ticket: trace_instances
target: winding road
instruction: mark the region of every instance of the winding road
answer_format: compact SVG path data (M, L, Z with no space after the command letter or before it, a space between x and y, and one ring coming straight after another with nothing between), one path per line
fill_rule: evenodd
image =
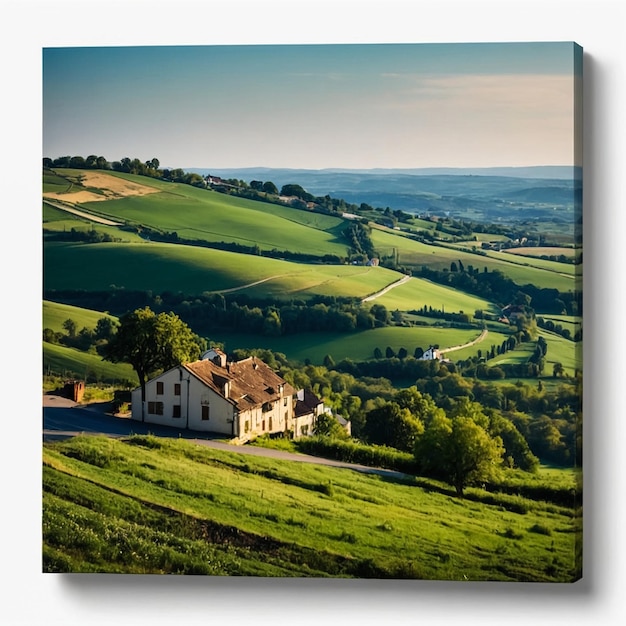
M362 302L368 302L376 299L385 294L391 290L405 283L412 277L406 274L404 277L397 281L387 286L381 290L363 299L362 298Z
M82 434L101 435L117 438L127 437L134 434L151 434L159 437L182 438L199 445L236 454L243 454L336 467L398 480L412 478L408 475L397 471L342 462L309 455L246 445L236 445L225 443L223 434L202 433L181 429L138 422L126 417L117 417L107 412L110 407L108 403L95 403L88 405L80 405L59 396L44 394L43 399L43 442L50 442L62 440Z
M481 342L485 339L488 334L488 330L485 328L478 337L474 340L464 344L442 349L438 351L442 354L459 350L469 347Z

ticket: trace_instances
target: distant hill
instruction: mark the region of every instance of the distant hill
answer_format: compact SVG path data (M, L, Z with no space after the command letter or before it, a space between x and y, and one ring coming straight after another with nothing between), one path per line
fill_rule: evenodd
M544 214L548 207L551 212L555 207L564 213L565 219L571 219L582 203L582 182L580 168L561 166L539 166L514 168L445 168L356 170L324 169L319 170L258 168L224 169L197 168L190 170L204 175L209 174L228 179L271 181L280 189L283 185L296 183L312 194L318 196L329 195L357 205L364 203L374 207L397 209L417 214L449 215L460 219L473 219L486 222L501 221L508 222L512 219L552 219L552 215Z
M318 175L337 174L384 175L436 176L443 175L466 176L501 176L519 178L580 180L583 176L581 167L563 166L528 166L526 167L453 168L449 167L439 168L390 168L352 169L334 168L312 169L273 168L261 167L239 168L209 168L189 167L184 170L205 175L211 173L219 176L241 178L245 180L249 177L256 178L270 175L281 176L287 176L291 179L302 174L308 177Z

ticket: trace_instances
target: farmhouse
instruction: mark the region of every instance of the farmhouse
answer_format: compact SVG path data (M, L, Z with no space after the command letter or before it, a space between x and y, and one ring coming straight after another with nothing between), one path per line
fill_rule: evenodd
M421 360L441 360L442 356L438 349L431 346L422 354Z
M309 391L295 389L261 360L255 357L229 363L225 354L218 349L210 349L197 361L177 366L146 382L145 402L141 401L141 388L132 391L132 419L149 423L222 434L242 442L248 441L264 433L289 433L296 437L313 434L317 416L325 410L322 401Z

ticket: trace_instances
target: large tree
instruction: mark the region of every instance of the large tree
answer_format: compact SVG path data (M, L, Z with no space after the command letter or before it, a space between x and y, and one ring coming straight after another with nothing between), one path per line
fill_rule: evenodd
M116 334L111 338L106 348L104 359L113 362L125 362L130 364L137 374L141 388L142 410L142 421L146 382L149 377L162 370L166 370L182 363L192 361L199 357L205 342L200 338L174 313L163 313L155 314L148 306L126 314L120 318L120 324Z
M501 464L504 451L501 438L490 436L488 432L468 415L459 415L451 418L439 413L433 419L422 435L418 438L415 448L416 459L422 471L433 476L440 477L453 485L458 496L463 497L464 489L469 485L484 482L494 477Z

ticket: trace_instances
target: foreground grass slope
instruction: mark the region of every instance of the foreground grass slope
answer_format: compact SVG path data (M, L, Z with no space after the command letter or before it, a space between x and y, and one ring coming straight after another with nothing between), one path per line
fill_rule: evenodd
M136 436L125 441L96 437L81 437L44 446L43 571L209 574L213 575L386 577L455 580L570 581L576 578L577 516L572 508L501 495L497 505L453 498L443 485L412 479L398 483L371 474L207 449L188 442Z

